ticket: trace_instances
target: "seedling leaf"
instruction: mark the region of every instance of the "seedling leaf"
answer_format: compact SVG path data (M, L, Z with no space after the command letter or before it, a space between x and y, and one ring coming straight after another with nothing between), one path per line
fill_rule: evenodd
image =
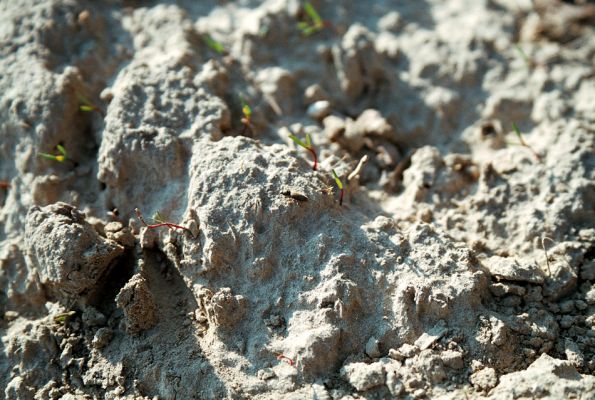
M67 157L67 153L63 145L59 144L56 147L61 154L65 157Z
M57 161L56 156L51 154L45 153L40 153L42 152L38 153L38 157L39 155L40 157L52 160Z
M39 156L43 158L59 162L63 162L67 160L69 160L66 149L62 145L58 144L56 148L60 154L56 155L42 152L39 152L38 155Z
M81 111L90 112L94 110L95 109L91 106L85 105L80 105L79 108Z
M56 323L61 324L61 325L65 323L68 318L76 314L74 311L67 311L69 312L60 313L55 315L53 318Z
M153 218L156 222L161 223L165 222L159 211L158 211L154 214Z
M242 105L242 112L245 118L249 120L250 120L252 114L252 110L248 103L246 102L244 98L240 96L240 100Z
M206 34L203 35L203 40L207 46L217 53L222 55L225 51L225 47L219 42L213 39L210 35Z
M336 183L340 191L339 198L339 203L341 207L342 205L344 194L344 189L342 181L336 173L334 169L332 169L332 173Z
M309 36L321 30L326 26L319 14L310 2L305 2L303 6L306 13L310 20L311 21L304 21L298 22L297 26L302 32L305 36Z
M322 26L322 20L320 16L313 6L312 6L310 2L305 2L304 7L304 9L312 21L315 26Z
M292 134L290 134L289 137L298 145L306 149L308 149L308 145L305 143L300 139L296 136Z
M337 185L340 190L343 190L343 184L341 180L336 173L334 169L333 168L332 173L334 178Z
M519 129L515 123L513 121L512 123L512 127L515 133L519 139L520 143L523 145L525 145L525 143L521 133Z
M515 43L514 46L517 51L529 69L531 67L532 63L531 59L528 56L520 46L521 45L519 45Z

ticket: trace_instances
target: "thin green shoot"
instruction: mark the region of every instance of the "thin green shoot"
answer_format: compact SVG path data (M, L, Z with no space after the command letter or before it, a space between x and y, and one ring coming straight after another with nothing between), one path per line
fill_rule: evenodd
M94 111L100 113L101 115L105 115L102 109L96 105L91 102L88 98L77 92L77 96L79 101L79 110L85 112L92 112Z
M512 127L514 132L518 138L519 139L519 143L510 143L522 146L530 150L531 152L538 161L541 162L542 160L541 156L528 144L527 144L522 135L519 129L516 124L512 121Z
M66 149L61 144L57 144L56 147L59 153L59 154L56 155L47 153L39 152L38 155L39 156L43 158L55 161L62 163L68 160L69 160Z
M176 224L170 222L164 221L159 212L155 212L154 218L157 223L155 224L147 224L144 219L139 209L135 207L135 212L138 218L143 225L149 229L153 229L161 227L167 227L170 229L179 229L187 231L192 234L192 232L189 228Z
M75 311L67 311L69 312L65 312L57 314L53 317L54 321L59 324L62 325L65 323L68 318L76 314Z
M533 63L524 50L519 45L515 43L513 46L514 46L516 50L519 54L521 58L525 63L528 69L529 68L530 69L533 65Z
M317 170L318 162L317 155L315 150L311 142L311 138L309 134L306 134L306 142L304 142L296 136L292 134L289 135L289 136L291 140L311 153L313 157L313 170Z
M217 53L221 55L225 54L226 50L224 46L219 42L214 39L208 34L204 34L202 37L203 40L208 47Z
M298 28L304 36L309 36L318 32L325 28L326 24L315 9L310 2L305 2L303 6L306 13L310 21L303 21L298 23Z
M242 105L242 112L243 116L241 119L242 124L244 125L241 135L243 136L246 132L248 129L252 130L252 125L251 120L252 114L252 110L250 106L245 100L242 96L240 96L240 100Z
M335 181L340 191L339 202L339 203L342 207L342 205L344 194L344 188L343 184L341 180L337 174L334 169L332 169L332 173Z

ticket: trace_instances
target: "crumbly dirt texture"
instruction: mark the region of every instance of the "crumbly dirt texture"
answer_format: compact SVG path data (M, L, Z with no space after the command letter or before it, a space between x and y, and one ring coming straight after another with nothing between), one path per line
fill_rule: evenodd
M299 0L177 1L1 0L0 17L0 398L7 399L425 399L528 399L595 398L595 2L585 0L311 1L323 21L317 25ZM311 154L291 140L290 133L304 140L308 134L319 159L315 171ZM332 169L345 185L342 206Z

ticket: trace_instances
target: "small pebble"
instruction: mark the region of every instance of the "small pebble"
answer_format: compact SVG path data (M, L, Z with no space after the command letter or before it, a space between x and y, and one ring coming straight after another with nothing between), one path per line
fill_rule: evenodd
M105 347L111 341L113 334L111 329L109 328L104 327L97 330L92 341L92 346L97 349L100 349Z
M321 120L330 114L331 110L331 105L329 101L324 100L320 100L315 102L308 107L307 111L307 115L311 118L317 120Z

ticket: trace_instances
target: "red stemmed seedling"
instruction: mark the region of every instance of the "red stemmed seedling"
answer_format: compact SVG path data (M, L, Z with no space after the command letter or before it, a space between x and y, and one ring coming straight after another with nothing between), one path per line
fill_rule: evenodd
M336 173L334 169L332 171L333 176L338 187L340 192L339 199L339 203L341 207L342 205L344 194L344 187L342 182L338 175Z
M39 151L38 156L47 159L62 163L69 161L74 162L73 160L69 158L66 150L64 146L60 144L59 143L56 147L56 148L59 154L52 154L40 152Z
M243 116L241 119L241 121L244 126L241 134L242 136L246 133L246 129L252 131L252 125L251 120L252 114L252 110L249 104L241 97L240 96L240 100L242 105L242 112Z
M10 184L8 181L0 181L0 188L5 189L9 189L11 185Z
M311 142L310 134L306 134L306 139L305 143L300 139L296 136L290 133L289 137L298 145L302 147L311 153L313 157L313 170L317 170L318 162L317 155L315 150Z
M310 2L305 2L303 6L304 10L308 17L309 21L302 21L297 24L298 28L304 36L310 36L320 31L326 27L330 27L330 23L328 21L324 21L314 7Z
M519 129L515 123L513 121L512 126L512 127L515 133L519 140L519 143L509 143L512 144L519 145L529 149L538 162L542 162L542 157L528 144L527 144L522 135Z
M282 354L277 354L277 360L285 362L289 365L291 366L295 366L295 361L292 359Z
M147 224L144 219L139 209L135 208L136 215L143 225L149 229L153 229L161 227L167 227L170 229L179 229L184 230L188 232L192 235L192 231L188 228L180 225L169 222L163 220L158 212L156 214L154 218L157 223L155 224Z
M84 96L77 92L77 96L79 101L79 110L85 112L97 112L103 116L105 116L105 114L103 110L98 106L94 104Z

